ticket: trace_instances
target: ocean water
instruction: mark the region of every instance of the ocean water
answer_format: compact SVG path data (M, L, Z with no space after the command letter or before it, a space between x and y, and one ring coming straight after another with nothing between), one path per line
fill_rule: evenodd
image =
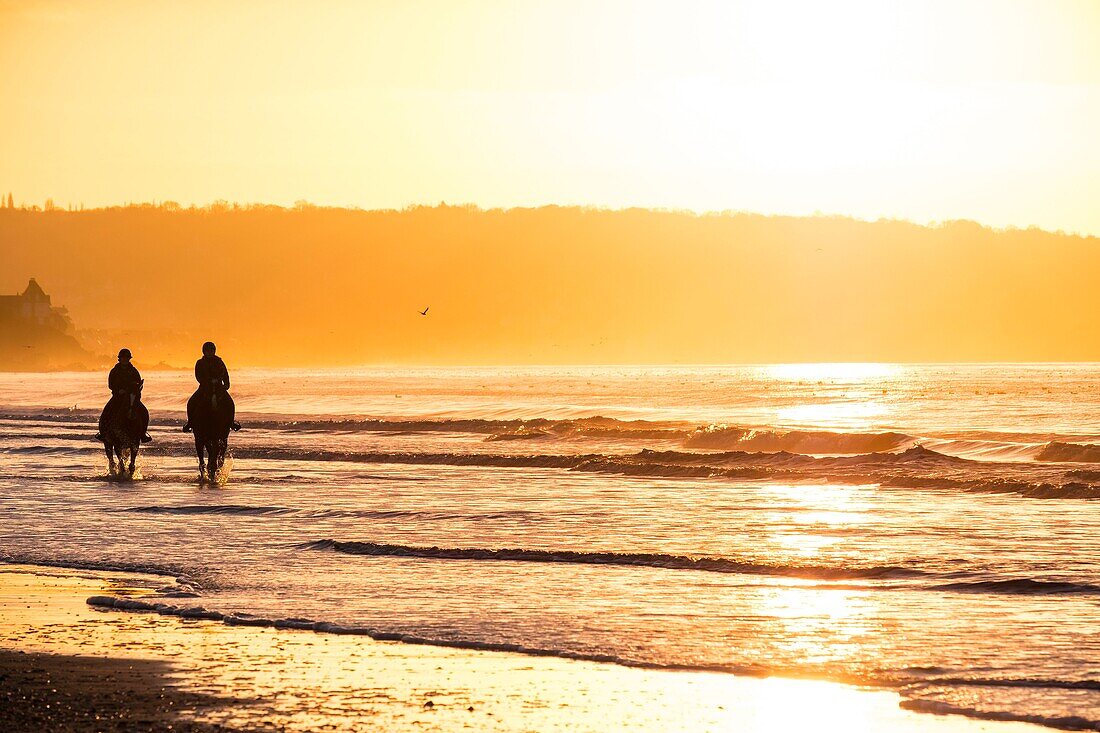
M0 560L166 573L163 612L200 613L238 623L277 624L450 645L515 650L649 666L821 678L898 689L911 708L1100 730L1100 365L987 365L905 366L867 364L719 367L235 370L233 391L245 430L230 437L232 457L221 482L200 483L190 437L178 431L193 379L185 372L145 373L154 442L142 453L137 481L112 481L94 434L97 411L107 397L105 374L0 374Z

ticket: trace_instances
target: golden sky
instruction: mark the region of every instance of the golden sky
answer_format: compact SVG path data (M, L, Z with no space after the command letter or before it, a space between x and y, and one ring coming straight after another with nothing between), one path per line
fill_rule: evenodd
M467 201L488 207L552 203L800 213L820 211L866 218L899 217L922 222L955 218L1100 234L1100 3L1093 0L1012 0L676 2L362 1L271 2L0 1L0 191L14 190L16 202L99 205L149 200L203 203L218 199L289 204L298 200L370 208Z

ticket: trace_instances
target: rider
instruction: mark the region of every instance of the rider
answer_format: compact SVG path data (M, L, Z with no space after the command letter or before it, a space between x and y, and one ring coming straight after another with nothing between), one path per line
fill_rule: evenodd
M214 343L209 341L204 343L202 347L203 357L196 362L195 369L195 377L199 385L195 392L188 401L187 411L189 415L194 414L199 399L206 398L215 401L220 392L224 392L229 404L231 426L233 430L240 430L241 426L235 419L235 406L232 399L228 394L230 383L228 372L224 361L216 355L216 347ZM189 418L182 431L189 432L193 429Z
M108 379L108 386L112 393L112 397L102 411L99 421L99 432L96 436L96 440L103 441L103 432L106 418L110 410L119 408L124 405L127 412L127 418L131 416L134 404L139 398L142 379L140 374L131 362L132 356L131 351L127 348L122 348L117 355L118 363L111 369ZM142 438L142 442L148 442L153 439L146 433Z

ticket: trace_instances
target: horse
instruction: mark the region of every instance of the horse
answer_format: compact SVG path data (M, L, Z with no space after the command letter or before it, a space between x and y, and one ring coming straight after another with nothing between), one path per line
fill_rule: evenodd
M199 467L200 478L208 477L211 482L216 482L218 471L223 467L228 445L228 436L233 424L234 408L232 399L224 387L217 385L214 389L198 391L187 403L187 416L193 432Z
M140 380L134 393L128 394L124 393L113 396L104 411L100 426L100 432L109 464L110 473L124 479L127 475L132 479L136 469L136 461L143 438L146 434L149 422L149 412L140 399L144 380ZM129 466L127 473L125 453L128 457ZM117 457L117 470L115 461Z

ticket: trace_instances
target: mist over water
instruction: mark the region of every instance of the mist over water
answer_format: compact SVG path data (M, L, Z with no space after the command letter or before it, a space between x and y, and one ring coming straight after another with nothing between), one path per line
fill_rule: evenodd
M488 369L236 370L233 391L246 430L232 436L233 468L225 484L200 486L190 437L178 432L192 377L184 372L148 372L144 392L155 440L141 457L141 481L105 481L105 456L90 436L107 390L103 374L0 375L0 557L11 560L160 571L183 579L183 597L165 599L164 613L203 607L213 617L446 643L613 660L618 663L818 677L898 687L916 709L956 709L971 715L1100 726L1100 643L1095 637L1100 571L1100 365L786 365L770 367L637 367Z

